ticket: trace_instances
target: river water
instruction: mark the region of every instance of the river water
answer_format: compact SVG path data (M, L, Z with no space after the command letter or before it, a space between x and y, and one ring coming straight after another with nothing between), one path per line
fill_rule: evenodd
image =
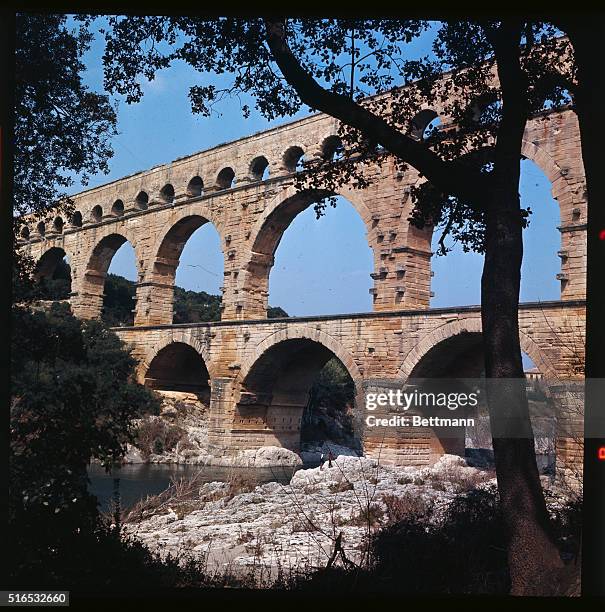
M287 484L296 470L301 468L291 467L257 468L164 464L126 464L115 475L119 477L120 506L125 509L145 498L160 493L169 487L172 481L199 475L201 482L228 481L236 477L243 477L246 481L258 484L273 481ZM114 493L114 475L108 473L98 464L89 465L88 473L90 482L89 489L98 499L102 512L110 509ZM554 468L553 456L537 455L538 465L541 473L551 474ZM316 464L302 466L302 468L316 467ZM470 465L481 465L481 460L478 464L474 462ZM467 450L467 459L471 458ZM489 457L487 462L492 463Z
M243 468L191 465L159 464L126 464L115 475L119 477L119 485L120 501L122 508L127 508L144 498L160 493L169 487L172 481L195 476L199 474L202 482L226 481L238 476L243 476L246 480L259 484L266 482L273 481L288 483L297 468L292 467L260 468ZM90 482L89 491L98 498L101 511L109 510L114 493L114 475L107 473L101 465L93 464L89 466L88 473Z

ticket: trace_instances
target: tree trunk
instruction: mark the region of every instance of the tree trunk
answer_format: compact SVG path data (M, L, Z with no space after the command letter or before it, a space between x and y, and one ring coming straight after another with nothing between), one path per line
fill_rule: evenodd
M549 521L536 462L533 433L529 416L518 328L518 312L521 266L523 250L519 195L516 190L498 190L487 213L486 232L486 248L481 287L481 309L489 410L497 477L501 506L509 537L508 555L511 580L511 595L536 595L555 594L558 584L556 575L563 564L549 531Z

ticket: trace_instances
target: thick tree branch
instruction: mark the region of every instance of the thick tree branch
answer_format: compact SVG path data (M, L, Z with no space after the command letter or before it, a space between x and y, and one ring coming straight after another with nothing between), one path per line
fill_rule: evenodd
M502 118L498 128L495 150L496 176L501 178L501 182L518 185L520 172L519 153L521 149L528 113L527 98L527 79L520 63L520 39L522 27L522 22L508 23L504 22L496 29L487 29L489 38L495 52L496 63L502 98Z
M456 161L445 162L425 145L404 134L388 124L385 120L359 105L349 98L325 89L303 68L288 46L284 21L265 20L267 43L274 59L287 81L297 92L303 102L313 108L331 115L382 145L389 152L415 167L426 179L448 194L462 199L477 208L482 207L485 199L481 197L487 187L485 176L472 170Z

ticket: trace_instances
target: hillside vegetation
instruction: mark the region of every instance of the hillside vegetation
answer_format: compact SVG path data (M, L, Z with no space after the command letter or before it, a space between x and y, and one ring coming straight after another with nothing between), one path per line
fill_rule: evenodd
M136 291L136 283L118 275L109 273L105 283L105 293L102 318L107 325L117 327L133 325L134 321L134 315L133 310ZM207 293L203 291L192 291L176 286L175 291L174 312L173 323L179 324L216 321L220 320L221 296ZM52 279L45 279L40 282L40 299L49 300L59 300L68 299L71 291L71 283L70 266L63 260L57 267ZM269 306L267 313L268 318L275 318L288 317L287 312L280 307Z

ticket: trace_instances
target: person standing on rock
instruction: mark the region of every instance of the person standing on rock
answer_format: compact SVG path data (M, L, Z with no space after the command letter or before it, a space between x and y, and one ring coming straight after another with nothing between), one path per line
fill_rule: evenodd
M320 457L320 463L319 468L321 472L323 468L323 466L326 460L326 456L324 452L322 450Z
M331 450L329 450L328 455L328 467L331 468L332 468L332 462L335 458L335 457Z

